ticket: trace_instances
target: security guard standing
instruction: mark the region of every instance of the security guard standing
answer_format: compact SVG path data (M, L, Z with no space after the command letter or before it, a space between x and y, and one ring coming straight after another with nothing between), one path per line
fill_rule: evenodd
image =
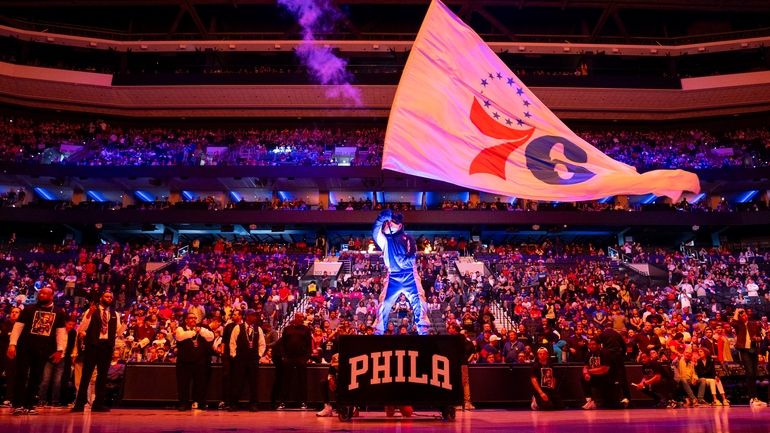
M183 412L192 408L190 402L190 387L192 386L192 396L199 410L206 410L206 359L210 352L209 348L214 338L213 331L198 325L196 313L188 312L186 316L184 325L177 328L175 332L175 338L177 342L177 358L176 369L178 396L180 401L178 409Z
M258 313L250 308L246 313L246 321L233 328L229 344L230 355L234 361L234 368L232 372L233 381L232 398L229 410L236 410L242 392L244 381L249 385L249 411L257 411L258 395L258 372L259 360L264 354L266 350L266 344L263 331L258 325Z

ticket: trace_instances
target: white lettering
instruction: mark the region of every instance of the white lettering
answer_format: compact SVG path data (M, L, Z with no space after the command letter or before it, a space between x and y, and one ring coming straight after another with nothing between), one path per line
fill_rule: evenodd
M371 354L371 358L372 378L369 382L373 385L384 383L391 383L392 379L390 373L391 369L390 363L390 359L393 352L391 351L386 351L382 352L375 352ZM380 375L382 375L382 379L380 379Z
M410 359L410 374L408 382L412 383L427 384L428 382L428 378L427 374L423 374L418 377L417 374L417 358L419 354L417 351L408 351L408 355Z
M359 387L358 379L357 381L358 376L362 375L368 371L368 361L369 357L366 355L361 355L354 357L350 358L349 363L351 368L351 372L350 383L347 390L353 390Z
M406 382L406 378L404 375L404 356L406 355L406 351L402 350L395 350L396 366L397 364L395 382L402 383Z
M441 387L448 390L452 390L452 386L449 377L449 359L440 355L434 354L432 360L432 377L430 383L432 386ZM440 377L444 380L439 380Z
M430 374L426 373L418 375L417 366L418 351L411 351L398 350L394 351L373 352L366 355L360 355L349 359L350 371L350 379L348 390L359 389L360 385L359 380L371 374L370 385L386 384L394 382L401 383L429 384L433 386L449 390L453 389L450 377L451 366L448 357L436 354L432 355ZM405 357L409 357L409 377L405 376ZM394 378L392 374L394 368L396 374ZM395 361L395 368L391 363Z

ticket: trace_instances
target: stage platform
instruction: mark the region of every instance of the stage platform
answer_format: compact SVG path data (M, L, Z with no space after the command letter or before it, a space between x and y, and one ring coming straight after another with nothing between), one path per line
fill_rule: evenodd
M65 409L44 409L36 416L11 416L9 408L0 411L0 433L149 433L245 432L398 432L407 431L411 433L434 432L537 432L648 433L705 433L768 432L770 428L770 408L751 408L742 406L725 408L663 409L598 410L594 411L569 410L557 412L533 412L526 410L478 410L470 412L458 412L456 421L441 421L435 412L419 411L411 418L403 419L398 416L386 419L382 412L365 412L350 422L342 422L335 418L317 418L314 411L263 411L255 413L246 412L198 411L182 412L152 409L115 409L109 413L90 413L72 414Z

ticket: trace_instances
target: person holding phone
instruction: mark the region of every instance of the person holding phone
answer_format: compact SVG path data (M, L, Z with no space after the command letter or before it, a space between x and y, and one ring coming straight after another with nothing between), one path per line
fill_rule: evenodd
M757 377L759 349L759 345L762 339L762 328L760 322L752 319L753 311L742 308L736 308L731 324L735 331L736 338L736 342L735 346L738 351L746 373L746 383L747 393L750 400L750 406L755 407L766 407L768 404L760 400L757 395L757 389L756 385Z

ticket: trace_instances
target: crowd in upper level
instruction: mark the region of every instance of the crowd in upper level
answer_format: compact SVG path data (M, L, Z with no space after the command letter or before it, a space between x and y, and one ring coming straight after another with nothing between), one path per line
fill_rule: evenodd
M59 164L93 166L194 166L217 165L273 166L288 165L311 166L380 166L385 130L380 127L356 128L304 128L282 129L238 128L166 128L162 127L132 128L101 120L81 122L47 121L7 116L0 119L0 162ZM705 129L642 131L622 130L578 131L579 135L611 157L644 170L663 168L703 169L738 167L762 167L770 165L770 131L766 128L754 128L715 133Z
M248 128L244 129L148 128L129 128L99 120L81 123L58 121L38 121L30 119L5 117L0 120L0 161L93 166L190 166L223 165L271 166L288 165L315 166L360 165L379 166L385 130L379 128L343 129L268 129ZM343 158L338 153L338 148L354 148L353 155L346 151Z

